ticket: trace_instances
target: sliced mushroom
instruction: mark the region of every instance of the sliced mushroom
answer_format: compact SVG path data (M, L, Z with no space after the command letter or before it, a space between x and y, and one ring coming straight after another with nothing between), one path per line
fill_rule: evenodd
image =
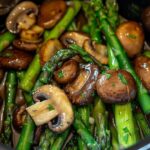
M17 88L17 91L15 101L15 105L16 103L19 107L20 106L25 104L24 94L23 96L23 90L19 88Z
M74 80L77 75L78 67L78 63L74 60L70 60L66 62L65 62L62 67L55 71L54 73L54 77L57 82L63 84L65 84Z
M21 40L29 43L39 43L40 41L40 36L43 34L44 30L44 29L39 26L35 25L29 29L25 30L22 30L20 34Z
M71 31L73 32L66 32L66 33L62 35L61 40L63 44L67 47L71 44L76 44L80 46L81 47L83 47L84 41L90 39L90 37L84 33L77 32Z
M71 83L68 84L65 88L65 90L69 96L70 99L73 104L81 105L85 105L89 103L93 100L93 95L97 78L98 76L99 71L97 66L92 64L89 64L85 65L81 65L81 69L79 74L75 80Z
M60 41L56 39L52 39L50 40L49 40L43 44L39 52L41 65L44 65L56 52L62 48L62 46L60 42L58 42Z
M32 60L32 55L29 54L25 52L14 49L10 50L12 49L9 49L5 50L5 51L1 53L0 58L0 67L2 68L15 69L17 70L26 69Z
M73 110L70 102L67 96L64 92L64 91L57 87L53 85L44 85L37 89L33 95L33 99L36 101L40 101L42 102L38 102L31 106L26 109L34 121L37 126L44 124L49 122L49 127L52 131L57 132L62 132L68 128L72 123L74 118ZM59 122L56 122L56 124L50 123L52 119L54 119L57 115L59 119Z
M129 21L125 22L119 25L119 26L116 31L116 34L124 48L127 53L129 57L133 57L139 54L142 50L142 48L144 44L144 33L142 27L136 22L132 21Z
M98 94L102 99L105 103L126 103L134 99L136 95L136 86L135 82L133 78L127 71L123 70L109 70L104 73L99 75L98 79L96 83L96 89Z
M2 69L0 69L0 82L1 82L4 76L4 70Z
M135 70L137 74L140 78L145 87L147 88L150 93L150 58L149 58L145 56L140 56L135 58L134 63Z
M98 61L103 64L108 64L107 47L105 45L99 44L95 42L93 42L90 40L85 40L83 47L90 55Z
M36 20L36 16L38 13L38 8L36 4L30 1L24 1L22 2L17 5L16 6L10 13L7 18L6 22L6 26L9 31L13 33L17 33L22 29L29 29L31 26L35 24Z
M64 0L48 0L46 1L45 1L40 5L38 19L38 25L44 28L48 29L54 27L57 22L62 18L66 11L66 4Z
M19 107L14 110L13 115L13 122L12 120L13 124L13 125L16 131L20 132L24 123L26 116L26 110L25 112L26 107L27 106L23 105Z
M13 46L17 48L18 49L28 51L34 51L38 49L41 45L41 41L40 43L31 43L23 41L19 39L17 39L13 41Z

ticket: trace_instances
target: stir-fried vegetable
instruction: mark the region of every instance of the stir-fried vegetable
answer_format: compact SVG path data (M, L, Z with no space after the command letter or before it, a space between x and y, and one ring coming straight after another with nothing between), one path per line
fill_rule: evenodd
M4 29L0 34L0 119L0 142L8 145L17 150L28 150L32 149L53 150L103 150L127 148L135 144L140 140L150 135L150 128L146 118L150 111L149 80L149 52L147 51L141 55L143 49L148 49L148 29L147 18L144 13L149 10L145 9L139 22L127 20L118 14L119 6L117 0L99 0L83 1L45 0L40 2L23 1L17 4L6 16ZM133 60L134 69L132 66L131 60ZM135 102L136 95L139 101Z

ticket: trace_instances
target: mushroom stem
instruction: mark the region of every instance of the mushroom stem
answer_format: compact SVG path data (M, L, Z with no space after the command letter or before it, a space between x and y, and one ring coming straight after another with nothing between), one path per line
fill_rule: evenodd
M57 116L60 113L55 109L54 109L52 102L52 100L46 100L44 101L35 103L35 104L31 106L26 109L29 114L32 118L37 126L41 125L48 122Z

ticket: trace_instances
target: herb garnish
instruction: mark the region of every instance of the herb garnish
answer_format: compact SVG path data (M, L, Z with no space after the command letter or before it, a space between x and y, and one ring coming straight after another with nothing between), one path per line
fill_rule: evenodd
M58 76L59 78L63 78L64 76L64 74L62 70L58 71Z
M127 85L128 83L128 82L124 76L123 74L119 73L118 72L118 77L123 84Z
M135 39L137 38L136 35L132 34L128 34L126 35L128 38Z
M54 107L50 104L49 103L47 108L49 111L54 110Z
M111 76L111 74L104 72L101 73L106 76L106 79L109 79Z

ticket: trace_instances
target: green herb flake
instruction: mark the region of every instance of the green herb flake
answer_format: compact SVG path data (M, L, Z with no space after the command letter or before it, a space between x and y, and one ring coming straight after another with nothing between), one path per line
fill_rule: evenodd
M127 134L126 133L123 137L124 142L127 143L128 141L129 135Z
M111 74L104 72L101 73L106 76L106 79L110 79L111 75Z
M136 39L138 37L136 35L132 34L127 34L126 36L131 39Z
M86 94L85 93L81 93L81 97L84 98L86 97Z
M58 77L61 78L65 77L64 76L64 74L62 70L61 69L58 73Z
M128 83L128 82L124 76L123 74L119 73L118 72L118 77L123 84L127 85Z
M126 133L129 133L129 131L127 127L126 127L124 129L123 127L123 131Z
M50 104L49 103L47 108L49 111L54 110L54 107Z

